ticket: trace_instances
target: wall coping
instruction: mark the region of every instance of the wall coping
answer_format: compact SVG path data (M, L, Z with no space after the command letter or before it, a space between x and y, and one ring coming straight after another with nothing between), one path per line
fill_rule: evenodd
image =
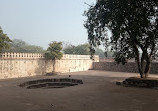
M6 52L4 53L0 53L0 59L45 59L45 55L40 53L10 53ZM63 54L62 60L63 59L90 59L90 55L77 55ZM99 60L99 56L97 55L95 55L94 58L94 60Z

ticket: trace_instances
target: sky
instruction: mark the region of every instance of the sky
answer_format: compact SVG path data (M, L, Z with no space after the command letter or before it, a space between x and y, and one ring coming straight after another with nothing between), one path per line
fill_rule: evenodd
M83 2L85 2L89 4L95 4L97 0L0 0L0 26L6 35L7 34L12 40L15 39L20 39L27 42L28 43L33 45L37 45L45 48L46 49L51 41L61 41L70 42L70 43L75 45L82 44L88 42L87 39L88 38L86 30L83 25L86 19L83 15L84 11L90 7Z

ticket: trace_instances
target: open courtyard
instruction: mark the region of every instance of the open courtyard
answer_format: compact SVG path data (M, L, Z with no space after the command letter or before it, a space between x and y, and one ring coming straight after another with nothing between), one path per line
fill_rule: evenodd
M69 73L66 73L53 76L41 76L22 78L14 79L0 80L0 97L1 95L0 104L0 110L3 111L157 111L158 107L158 90L154 89L143 88L125 87L116 85L116 81L122 81L126 78L134 76L139 76L138 74L134 73L111 72L91 70L89 71ZM19 83L20 84L27 81L41 79L45 78L68 78L79 79L83 80L83 84L75 86L63 88L49 88L41 89L43 88L31 89L27 89L24 87L19 87ZM152 77L158 77L157 75L149 75ZM71 77L68 76L71 75Z

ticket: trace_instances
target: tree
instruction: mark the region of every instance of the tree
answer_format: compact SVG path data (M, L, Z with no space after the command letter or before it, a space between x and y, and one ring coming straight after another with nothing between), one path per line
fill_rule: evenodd
M63 49L64 54L65 53L66 54L75 54L76 52L75 51L75 47L77 47L73 45L69 45L67 46Z
M83 44L81 44L75 47L75 54L84 55L90 55L89 50L89 44L87 43Z
M75 46L69 43L70 44L65 45L65 48L63 50L65 54L73 54L86 55L90 55L90 48L89 50L90 46L88 43L82 44ZM101 58L105 57L104 51L101 49L97 47L95 53L97 55L99 55L99 57L103 57ZM111 53L112 52L108 51L108 57L111 57Z
M54 41L50 43L48 49L47 47L47 52L45 54L46 58L53 60L53 69L55 72L55 65L56 61L54 60L59 59L61 59L63 57L63 53L61 52L62 48L62 42L58 42Z
M5 34L3 32L2 28L0 26L0 53L3 52L5 51L3 50L9 49L9 44L7 43L11 42L10 38Z
M34 45L30 45L24 41L19 39L14 39L14 41L13 39L11 43L9 43L10 47L11 48L5 51L9 52L13 52L24 53L45 53L46 52L42 47Z
M115 53L115 60L119 63L125 64L130 59L135 58L141 78L147 77L150 70L152 59L155 55L157 51L155 49L158 45L158 17L157 19L158 13L158 1L156 0L103 0L98 0L94 6L90 6L90 7L86 13L85 11L85 16L87 16L87 20L84 25L86 27L88 34L88 38L91 48L91 55L93 55L95 51L94 48L95 47L101 43L99 42L103 42L108 45L110 43L111 46ZM111 31L113 35L109 40L106 34L108 30L112 30Z
M64 53L67 54L74 54L85 55L89 55L90 54L89 51L89 44L87 43L83 44L81 44L76 46L72 45L69 45L63 49Z
M50 42L48 49L47 47L47 52L45 54L48 59L52 59L53 60L57 59L61 59L63 55L62 51L61 53L62 47L62 42L58 42L54 41L51 43Z

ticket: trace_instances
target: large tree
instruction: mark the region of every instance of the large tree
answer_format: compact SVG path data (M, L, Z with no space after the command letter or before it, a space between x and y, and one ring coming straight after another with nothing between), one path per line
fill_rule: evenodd
M3 51L9 48L9 42L11 42L10 38L6 35L8 34L4 34L2 28L0 26L0 53L5 52Z
M91 54L94 54L95 50L94 48L98 45L100 45L100 42L105 42L103 43L108 44L109 41L111 45L111 46L115 53L115 59L118 63L122 62L124 64L130 59L135 58L141 78L146 77L147 77L150 70L152 59L152 57L156 54L156 50L155 49L158 45L158 21L157 17L158 13L158 1L156 0L98 0L94 6L90 6L90 7L86 13L85 11L85 16L87 16L87 21L85 22L85 26L88 32L88 37L91 48ZM106 35L108 30L112 31L112 35L110 39Z

